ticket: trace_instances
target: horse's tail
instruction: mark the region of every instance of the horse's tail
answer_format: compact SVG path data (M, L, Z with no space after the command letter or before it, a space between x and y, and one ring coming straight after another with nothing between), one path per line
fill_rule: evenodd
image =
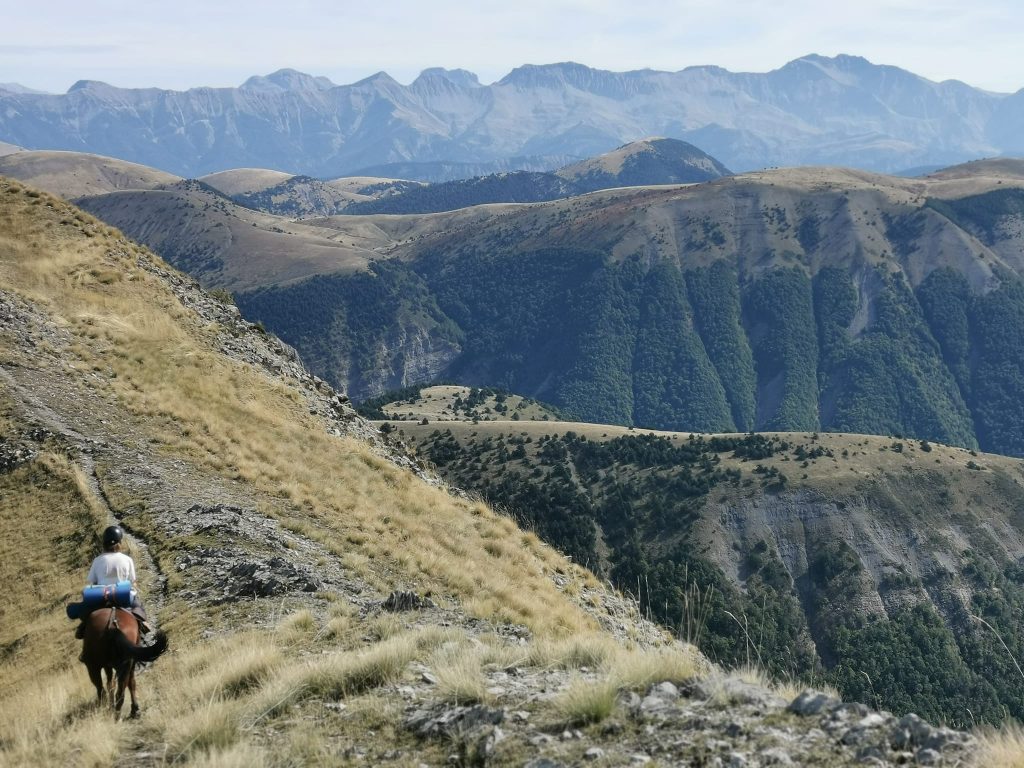
M121 631L116 629L112 631L117 653L122 658L129 658L135 661L144 663L154 661L166 651L168 644L167 635L162 631L157 631L154 643L148 646L139 646L131 643Z

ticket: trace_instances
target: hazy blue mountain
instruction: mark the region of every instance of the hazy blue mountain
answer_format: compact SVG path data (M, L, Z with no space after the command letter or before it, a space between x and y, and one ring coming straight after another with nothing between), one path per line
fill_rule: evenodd
M20 85L22 84L11 82L0 82L0 91L4 91L17 94L44 94L47 92Z
M0 140L31 148L69 149L115 156L190 177L236 167L270 168L325 178L398 163L441 163L440 178L453 178L443 165L538 170L537 158L558 157L546 170L649 136L662 136L690 141L735 170L798 164L835 164L887 171L1024 151L1024 94L992 94L957 81L933 82L895 67L875 65L860 57L809 55L768 73L735 73L713 66L691 67L678 72L650 71L610 72L572 63L522 66L487 86L466 70L428 69L406 86L382 72L345 86L288 69L250 79L237 88L197 88L182 92L153 89L123 89L93 81L80 81L62 96L0 90ZM525 164L500 167L517 157Z

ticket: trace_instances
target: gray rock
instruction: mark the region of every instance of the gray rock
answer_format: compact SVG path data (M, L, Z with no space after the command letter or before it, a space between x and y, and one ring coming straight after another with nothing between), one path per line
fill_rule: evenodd
M780 747L776 747L765 750L760 753L761 760L764 765L787 766L792 766L794 763L789 753L784 749Z
M505 709L493 709L483 705L474 705L464 707L444 708L439 711L427 709L414 711L405 721L405 727L421 737L443 737L450 738L457 734L465 734L483 726L495 726L504 721Z
M786 702L772 692L760 686L729 677L722 678L710 678L697 682L693 687L693 694L708 701L721 706L747 705L760 709L780 709L786 706Z
M430 598L420 596L414 592L406 591L393 591L383 602L381 606L385 611L398 612L417 610L436 607L434 603Z
M584 756L585 760L596 760L601 758L605 756L605 751L599 747L591 747L585 751Z
M855 726L862 729L869 729L879 727L886 723L886 718L877 712L872 712L861 719Z
M915 757L917 764L927 766L938 765L942 759L940 753L932 749L923 748L916 753Z
M889 734L888 741L893 750L903 750L913 745L913 739L910 729L897 723L892 729Z
M804 691L792 701L787 709L796 714L805 716L816 715L835 709L842 702L837 698L817 690L809 690Z
M672 683L667 680L656 685L651 688L648 695L655 695L667 699L674 700L679 697L679 689Z
M885 754L881 748L875 745L868 745L859 749L856 754L856 758L858 762L869 764L882 764L885 758Z

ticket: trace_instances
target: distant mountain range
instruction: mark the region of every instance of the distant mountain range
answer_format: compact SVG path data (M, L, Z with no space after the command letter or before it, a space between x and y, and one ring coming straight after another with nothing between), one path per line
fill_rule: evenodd
M237 88L197 88L182 92L153 89L122 89L96 81L79 81L63 96L0 89L0 140L30 148L67 149L112 155L190 177L237 167L262 167L332 178L374 167L374 175L399 175L435 180L513 169L544 170L607 151L628 142L654 135L687 140L739 171L777 165L828 164L891 171L1024 151L1024 90L1011 95L986 92L957 81L933 82L896 67L875 65L860 57L809 55L768 73L734 73L710 65L673 72L646 70L617 73L571 63L521 66L490 86L463 70L427 69L410 85L402 85L383 72L347 86L291 70L251 78Z

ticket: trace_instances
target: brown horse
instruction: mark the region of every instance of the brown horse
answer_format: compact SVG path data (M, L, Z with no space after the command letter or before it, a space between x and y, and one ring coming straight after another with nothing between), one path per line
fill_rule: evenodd
M82 661L86 666L91 680L97 689L98 703L102 704L105 694L101 673L105 670L107 681L107 693L118 719L124 702L124 691L127 686L131 696L131 718L138 717L139 709L136 697L135 678L135 663L140 662L152 662L167 649L167 639L164 633L158 631L154 643L150 646L138 646L139 629L137 619L129 610L118 608L101 608L94 611L87 617L83 643ZM114 692L115 678L117 685L115 697Z

